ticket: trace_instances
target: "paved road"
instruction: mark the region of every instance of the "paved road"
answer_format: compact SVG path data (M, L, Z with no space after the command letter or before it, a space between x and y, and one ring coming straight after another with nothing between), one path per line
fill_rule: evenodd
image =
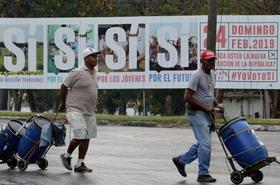
M52 147L46 156L50 164L46 170L40 170L37 165L33 164L29 165L26 171L22 172L17 169L9 170L6 164L0 164L0 184L11 185L17 184L28 185L43 185L47 184L56 185L66 184L73 185L84 184L99 185L188 185L201 184L196 182L197 174L197 163L196 161L186 167L188 177L184 178L179 175L170 158L183 152L194 142L194 138L191 129L187 128L183 129L167 128L128 127L122 126L118 127L106 126L98 126L98 138L91 141L86 162L89 167L93 168L93 172L89 174L79 174L66 170L62 165L58 155L66 151L66 147ZM216 185L227 185L232 184L230 178L227 166L225 162L225 156L219 143L217 136L213 134L211 174L218 179ZM280 159L280 132L257 132L257 134L266 145L271 156L275 156ZM280 166L276 162L271 165L263 168L264 178L261 185L278 185L280 181ZM242 184L252 184L251 178L245 178ZM73 158L74 165L77 158L77 152L75 152ZM69 138L67 133L67 144Z

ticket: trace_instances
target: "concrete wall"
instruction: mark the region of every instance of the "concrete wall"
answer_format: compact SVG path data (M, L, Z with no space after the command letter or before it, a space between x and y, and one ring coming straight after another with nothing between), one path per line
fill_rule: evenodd
M255 97L248 97L244 98L240 97L224 97L223 99L223 103L225 107L225 116L228 117L232 118L240 116L248 118L255 118L258 116L261 118L263 118L263 111L264 111L262 99L259 97L253 96Z

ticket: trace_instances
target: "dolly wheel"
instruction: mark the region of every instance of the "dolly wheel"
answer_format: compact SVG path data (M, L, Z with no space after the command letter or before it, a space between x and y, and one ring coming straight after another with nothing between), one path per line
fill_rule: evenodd
M241 172L239 171L233 171L230 176L231 177L231 181L235 184L239 184L242 183L243 179L243 176Z
M40 169L44 170L45 169L48 167L48 161L46 159L42 158L40 159L39 160L37 163Z
M20 171L25 171L26 170L28 165L26 161L21 159L18 161L18 162L17 166Z
M263 173L259 170L258 170L254 172L250 175L252 180L257 183L263 180Z
M15 157L11 157L13 158L9 158L7 161L7 164L9 168L13 169L17 166L18 162L16 158Z

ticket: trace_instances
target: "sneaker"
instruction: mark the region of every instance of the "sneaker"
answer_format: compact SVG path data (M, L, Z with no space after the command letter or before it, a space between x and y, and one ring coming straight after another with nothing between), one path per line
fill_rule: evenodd
M200 182L216 182L216 179L212 177L210 176L212 175L198 175L197 181Z
M72 170L71 161L72 158L71 157L67 157L66 159L65 154L61 154L60 158L61 156L61 160L65 168L69 170Z
M81 166L77 167L76 168L76 164L74 170L74 171L80 173L85 173L92 172L92 169L87 168L83 162L82 161Z
M177 168L179 173L184 177L188 176L187 175L185 171L185 165L181 163L180 164L179 157L180 156L172 158L173 162Z

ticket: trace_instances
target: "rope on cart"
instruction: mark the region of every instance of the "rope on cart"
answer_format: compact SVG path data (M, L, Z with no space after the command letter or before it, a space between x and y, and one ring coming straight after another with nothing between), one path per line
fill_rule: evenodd
M38 147L40 145L36 144L35 144L31 150L32 151L30 155L29 155L27 160L29 163L30 158L31 158ZM30 152L30 151L29 150L29 152ZM25 155L25 157L26 157L26 156Z
M244 129L231 135L226 138L225 138L223 142L225 143L230 139L235 136L247 131L251 131L253 129L249 128L245 128L247 129Z
M234 157L235 157L248 152L253 150L257 150L257 149L265 147L265 145L261 145L256 147L255 147L244 151L234 155L231 156Z
M26 154L23 158L24 160L28 161L33 154L36 149L37 149L38 145L39 144L34 144L33 146Z

